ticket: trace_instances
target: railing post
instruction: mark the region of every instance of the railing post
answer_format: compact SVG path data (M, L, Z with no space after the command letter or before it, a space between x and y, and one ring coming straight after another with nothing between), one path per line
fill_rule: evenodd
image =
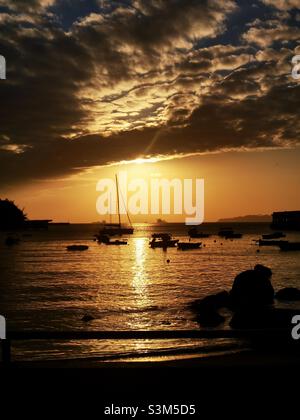
M3 339L1 340L2 352L2 359L4 367L6 367L10 365L11 361L11 343L10 339Z

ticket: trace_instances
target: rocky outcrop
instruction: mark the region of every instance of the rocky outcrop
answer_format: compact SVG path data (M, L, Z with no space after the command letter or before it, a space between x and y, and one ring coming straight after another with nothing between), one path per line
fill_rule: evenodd
M299 289L292 287L287 287L282 289L281 289L275 294L275 298L278 300L285 301L299 301L300 299L300 289Z
M216 309L218 309L222 307L228 307L230 303L230 297L228 292L227 291L223 291L216 294L211 295L207 296L202 299L200 299L196 300L191 303L191 308L195 310L199 310L203 307L211 306L215 308Z
M262 265L256 265L254 269L241 272L234 280L232 288L230 292L230 296L233 309L237 310L239 308L263 306L265 305L272 304L274 299L274 290L271 281L272 272L269 268Z
M264 329L277 331L290 329L293 315L298 315L299 311L293 309L275 308L273 304L275 296L277 300L292 301L300 300L300 289L289 287L279 290L275 295L271 280L272 273L271 269L262 265L256 265L254 269L244 271L237 275L234 280L232 288L230 292L224 291L217 294L208 296L202 299L194 301L190 306L196 313L196 319L202 327L216 327L226 320L218 311L222 308L227 308L231 310L233 314L229 325L233 328L238 329L246 329L259 330Z
M207 327L214 327L220 325L226 319L221 315L219 314L218 310L223 307L228 307L230 304L230 297L228 291L222 291L222 292L212 295L206 297L195 301L191 304L191 308L196 312L196 319L198 323L202 326Z

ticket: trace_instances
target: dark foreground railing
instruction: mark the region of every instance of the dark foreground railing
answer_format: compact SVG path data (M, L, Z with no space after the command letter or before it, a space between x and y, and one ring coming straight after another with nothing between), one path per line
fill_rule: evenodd
M281 330L269 330L172 330L128 331L28 331L16 332L12 331L7 333L7 339L1 340L2 354L2 360L5 365L11 364L11 345L12 341L45 340L124 340L149 339L154 340L177 339L196 339L231 338L258 339L266 340L269 338L284 339L291 340L290 331L285 329Z

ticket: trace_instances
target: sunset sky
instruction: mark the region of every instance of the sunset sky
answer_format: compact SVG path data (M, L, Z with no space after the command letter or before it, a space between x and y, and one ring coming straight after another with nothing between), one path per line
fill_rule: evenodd
M206 0L127 0L123 1L87 0L0 0L0 52L7 60L7 80L0 80L0 198L12 198L33 218L49 218L58 221L88 222L103 218L96 214L96 182L103 177L112 176L120 170L127 170L131 177L205 178L205 221L211 221L226 217L249 214L268 214L278 210L300 210L299 186L300 138L300 81L291 78L292 57L300 52L300 17L299 0ZM154 220L141 215L135 221ZM181 218L162 218L176 221Z

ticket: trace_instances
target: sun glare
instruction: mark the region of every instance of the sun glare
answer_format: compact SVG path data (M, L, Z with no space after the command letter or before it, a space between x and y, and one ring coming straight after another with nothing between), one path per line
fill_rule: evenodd
M155 158L138 158L130 162L138 165L140 165L146 163L155 163L159 161L161 159Z

